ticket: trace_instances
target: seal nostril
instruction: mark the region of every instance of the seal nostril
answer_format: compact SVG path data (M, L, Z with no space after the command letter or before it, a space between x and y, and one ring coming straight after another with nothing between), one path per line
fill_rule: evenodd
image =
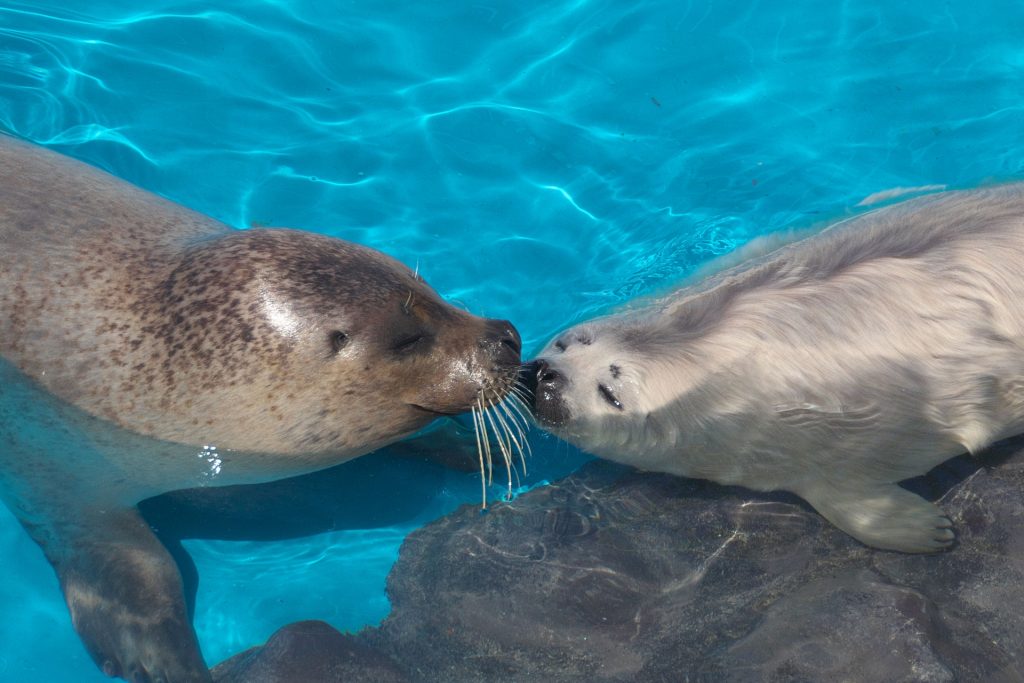
M521 345L519 341L515 338L511 337L506 337L501 339L501 344L514 353L518 355L521 350Z
M552 384L561 378L561 374L557 371L551 368L546 360L540 359L532 362L524 367L524 371L532 375L532 382L533 386L541 384Z
M562 374L553 369L545 362L541 361L539 368L538 366L537 376L538 384L552 385L562 378Z
M520 335L514 326L509 321L501 321L493 320L487 322L486 333L478 342L481 348L490 350L492 354L500 354L504 357L513 354L518 362L522 347Z

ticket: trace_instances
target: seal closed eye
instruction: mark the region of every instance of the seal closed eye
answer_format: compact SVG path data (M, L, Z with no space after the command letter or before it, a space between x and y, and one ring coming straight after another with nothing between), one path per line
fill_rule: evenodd
M599 384L598 389L604 399L615 408L619 410L623 410L623 405L608 386L604 384Z
M759 255L627 312L578 325L558 335L525 370L534 385L533 411L540 425L593 454L642 468L765 490L784 489L800 495L837 526L869 546L910 552L931 552L949 548L954 538L950 521L938 507L896 484L965 451L976 453L994 441L1024 430L1024 183L920 197L847 220L809 238L785 244L776 241ZM622 360L628 362L628 378L622 378Z
M97 665L111 676L180 682L211 680L188 618L178 567L135 509L140 500L174 489L268 481L319 469L362 455L420 429L437 416L463 412L502 400L517 379L520 337L508 321L482 319L448 305L410 269L379 251L322 235L286 229L235 230L134 187L92 167L0 135L0 341L0 494L53 563L77 630Z

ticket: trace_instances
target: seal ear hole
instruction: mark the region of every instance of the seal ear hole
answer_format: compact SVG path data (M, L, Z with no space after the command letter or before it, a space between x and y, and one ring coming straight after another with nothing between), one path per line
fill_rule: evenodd
M331 352L335 354L341 351L348 344L349 336L345 333L339 330L334 330L329 333L328 338Z
M555 343L555 347L560 351L564 351L566 350L567 346L564 341L558 339Z

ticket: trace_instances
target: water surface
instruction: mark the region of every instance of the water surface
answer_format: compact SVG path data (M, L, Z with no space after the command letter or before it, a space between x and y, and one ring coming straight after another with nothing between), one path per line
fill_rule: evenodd
M968 186L1024 176L1024 6L1014 0L931 2L818 2L561 0L549 2L179 2L100 2L69 11L65 3L15 1L0 7L0 127L87 161L237 227L286 225L346 237L383 250L415 266L441 294L481 315L513 319L530 351L558 329L678 280L702 262L762 233L842 216L867 194L898 186ZM344 630L378 622L388 611L383 579L407 530L478 494L472 475L452 473L446 485L428 489L433 501L404 525L352 530L275 543L189 541L202 579L195 623L210 663L263 639L286 621L319 617ZM14 681L102 681L74 636L52 572L7 510L0 510L0 553L5 558L0 603L0 679ZM569 450L537 437L534 477L567 462Z

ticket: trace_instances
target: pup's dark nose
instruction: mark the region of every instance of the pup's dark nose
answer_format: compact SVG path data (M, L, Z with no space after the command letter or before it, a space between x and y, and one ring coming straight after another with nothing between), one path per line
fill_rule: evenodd
M538 386L543 387L557 388L561 384L562 376L559 372L551 368L545 360L539 359L537 362L536 378Z
M563 374L551 367L545 359L537 359L529 363L523 365L520 370L520 382L529 392L529 406L542 425L556 427L565 423L569 419L568 411L561 393L567 383Z
M545 390L553 391L559 389L562 383L562 374L551 368L545 359L537 359L523 365L520 370L520 382L529 393L534 405L539 392Z

